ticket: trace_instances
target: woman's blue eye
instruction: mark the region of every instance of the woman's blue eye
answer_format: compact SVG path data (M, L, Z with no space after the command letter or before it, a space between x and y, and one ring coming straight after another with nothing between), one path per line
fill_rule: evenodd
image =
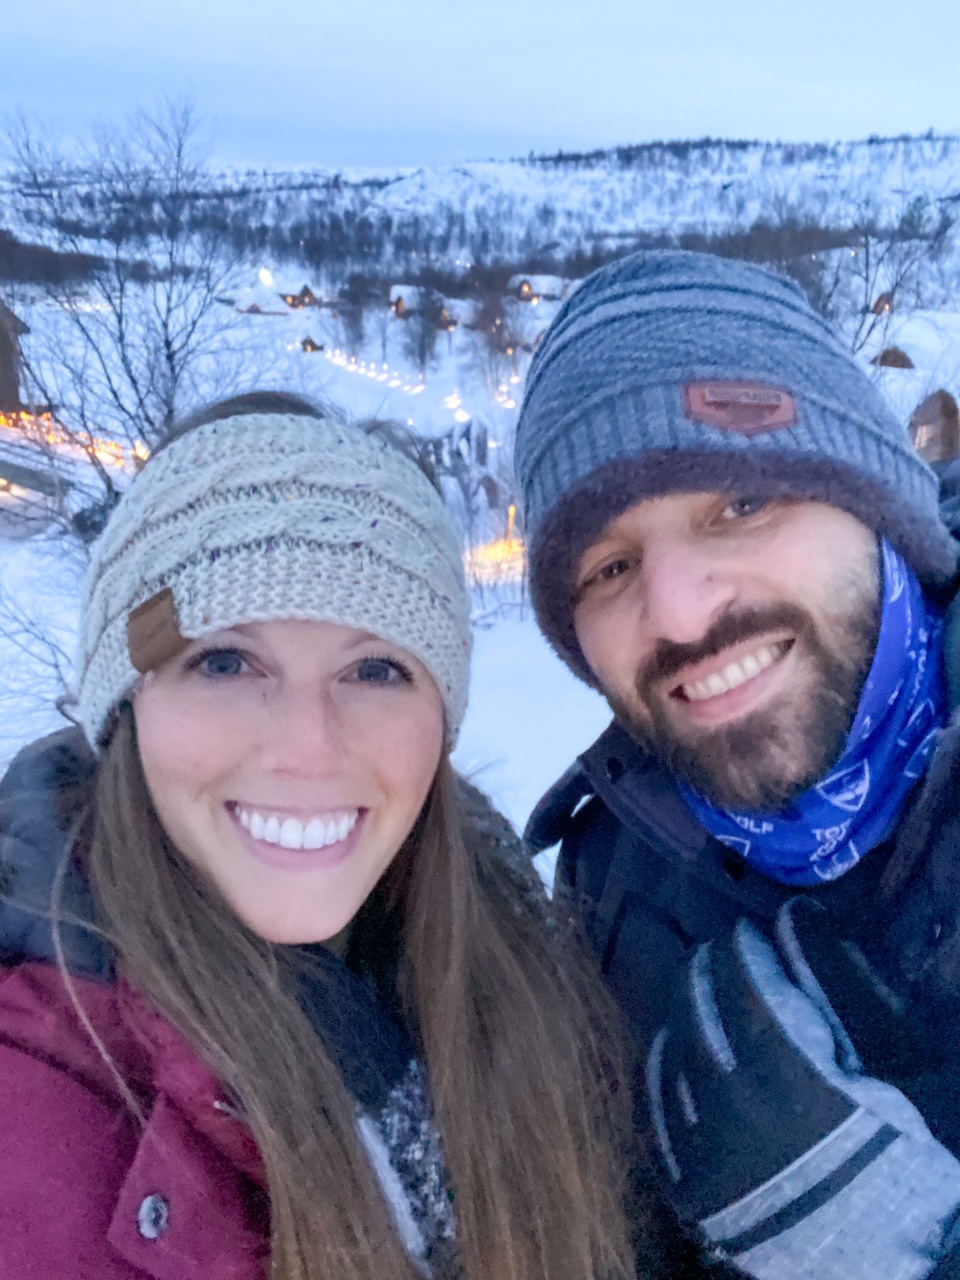
M357 666L356 673L358 680L368 683L381 684L410 683L412 676L407 668L394 659L378 658L364 658Z
M199 656L192 665L203 674L215 678L221 678L239 676L245 671L247 665L243 657L236 649L218 649L205 652Z

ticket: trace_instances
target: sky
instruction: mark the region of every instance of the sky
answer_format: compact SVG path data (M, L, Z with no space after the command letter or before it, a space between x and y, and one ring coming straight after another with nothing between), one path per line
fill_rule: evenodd
M911 132L960 130L956 64L960 46L960 5L954 0L721 0L299 0L29 0L0 0L0 118L22 113L33 125L74 137L164 97L194 100L207 133L212 158L220 164L259 167L406 167L702 136L791 140L840 140Z

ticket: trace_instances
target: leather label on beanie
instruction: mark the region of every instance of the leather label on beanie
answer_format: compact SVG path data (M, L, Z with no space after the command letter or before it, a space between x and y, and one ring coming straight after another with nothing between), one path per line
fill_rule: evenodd
M791 427L797 424L797 411L795 396L785 389L765 383L729 380L711 380L688 382L684 388L684 412L689 419L725 430L734 431L748 436Z
M171 587L166 587L130 612L127 623L128 649L131 661L136 670L143 675L155 669L184 650L190 643L180 632L175 599Z

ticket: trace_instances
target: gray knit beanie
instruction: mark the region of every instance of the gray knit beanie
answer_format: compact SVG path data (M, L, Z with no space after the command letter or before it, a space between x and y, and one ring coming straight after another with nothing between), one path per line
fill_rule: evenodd
M272 413L230 417L207 423L171 441L131 483L94 549L83 596L77 717L95 751L109 734L114 713L139 678L196 637L243 623L284 619L329 621L367 630L408 650L428 668L444 700L449 743L455 742L467 703L471 634L460 547L441 497L415 463L387 441L331 419Z
M793 496L830 503L849 512L897 545L927 588L943 588L957 572L957 546L938 516L938 482L872 383L793 282L755 266L696 252L639 252L593 273L558 312L532 362L518 425L515 458L524 506L533 605L546 637L579 676L594 682L573 631L572 587L578 560L611 520L638 500L668 493L718 490L758 497Z

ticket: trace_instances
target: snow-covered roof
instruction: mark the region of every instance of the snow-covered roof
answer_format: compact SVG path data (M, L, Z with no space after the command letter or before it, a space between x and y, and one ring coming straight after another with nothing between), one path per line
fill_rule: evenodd
M565 297L568 283L566 279L558 276L538 274L529 274L519 273L509 279L507 287L511 293L519 293L525 283L529 285L529 291L534 296L551 299L561 299Z
M243 312L250 312L254 309L253 313L285 315L289 314L288 309L274 287L268 287L259 282L250 287L239 290L234 294L234 302L237 310Z
M473 322L480 304L474 299L461 299L445 298L443 304L448 316L459 324L469 324Z

